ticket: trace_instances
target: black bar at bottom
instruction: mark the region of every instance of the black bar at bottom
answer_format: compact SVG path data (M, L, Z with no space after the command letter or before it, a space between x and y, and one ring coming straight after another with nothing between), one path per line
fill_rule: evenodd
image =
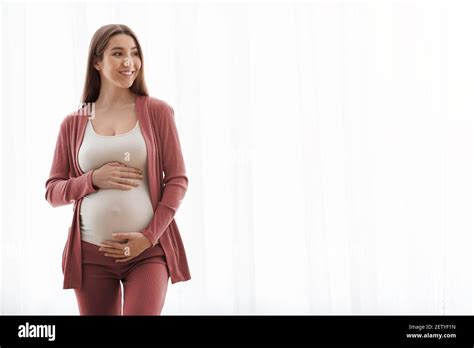
M8 316L0 316L0 348L31 345L37 347L61 345L90 347L96 345L147 346L145 345L160 346L183 344L189 345L264 344L294 346L303 344L318 345L325 344L347 346L365 345L369 344L433 346L440 345L474 347L474 321L472 316L372 316L368 315L330 316L229 315L179 316Z

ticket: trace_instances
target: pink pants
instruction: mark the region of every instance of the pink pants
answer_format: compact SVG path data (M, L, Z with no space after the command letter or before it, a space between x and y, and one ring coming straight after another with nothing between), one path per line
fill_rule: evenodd
M81 289L74 289L79 308L80 315L156 315L160 315L164 304L169 278L169 272L164 252L160 244L146 250L136 257L128 261L115 263L115 257L105 256L106 251L99 251L100 246L82 241L82 258L83 280ZM122 313L122 296L121 281L123 285L123 314Z

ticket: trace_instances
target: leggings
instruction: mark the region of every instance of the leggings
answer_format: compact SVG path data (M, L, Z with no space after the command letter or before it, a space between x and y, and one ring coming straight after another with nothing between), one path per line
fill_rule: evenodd
M74 289L79 308L80 315L160 315L164 304L169 278L169 272L164 252L159 243L143 252L129 261L116 263L114 257L105 256L106 251L99 251L100 246L81 240L82 246L82 263L83 281L81 289ZM123 285L123 311L122 308L122 294L121 281Z

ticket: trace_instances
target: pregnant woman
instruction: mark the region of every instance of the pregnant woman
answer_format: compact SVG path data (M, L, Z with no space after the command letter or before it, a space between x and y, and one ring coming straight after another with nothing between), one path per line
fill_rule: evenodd
M64 277L64 289L74 289L81 315L160 315L164 304L169 277L172 283L191 279L183 243L174 216L187 190L188 182L172 107L163 101L149 96L144 79L143 56L139 41L131 29L124 25L114 24L98 28L90 43L87 69L81 109L65 117L61 124L49 178L46 182L46 199L54 207L74 203L74 215L63 254L62 266Z

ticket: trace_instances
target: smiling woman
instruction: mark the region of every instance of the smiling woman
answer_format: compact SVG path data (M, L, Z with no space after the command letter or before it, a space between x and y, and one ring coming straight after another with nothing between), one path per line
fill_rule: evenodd
M91 40L86 77L82 100L83 105L94 104L92 113L82 110L66 117L62 122L49 179L46 183L46 199L54 206L75 203L73 221L63 255L64 288L74 288L81 315L129 315L159 315L163 307L169 278L174 282L190 280L190 275L184 249L174 217L187 189L187 179L172 107L165 102L149 96L144 79L142 50L136 35L126 25L112 24L99 28ZM124 291L122 310L121 281Z
M98 102L99 95L105 96L101 92L105 90L111 90L110 85L114 85L120 88L115 92L128 93L132 93L140 95L148 95L147 87L144 80L143 57L141 46L136 36L131 29L124 25L114 25L113 29L109 26L104 26L98 29L91 40L86 78L82 99L83 103L92 102Z
M127 88L131 87L137 74L141 67L141 60L134 39L128 35L124 34L119 34L111 38L108 46L114 46L111 48L107 48L102 56L102 60L95 64L95 68L100 71L101 75L107 78L108 81L114 83L118 86L123 88ZM117 80L115 76L124 78L124 80ZM124 45L125 47L119 46Z

